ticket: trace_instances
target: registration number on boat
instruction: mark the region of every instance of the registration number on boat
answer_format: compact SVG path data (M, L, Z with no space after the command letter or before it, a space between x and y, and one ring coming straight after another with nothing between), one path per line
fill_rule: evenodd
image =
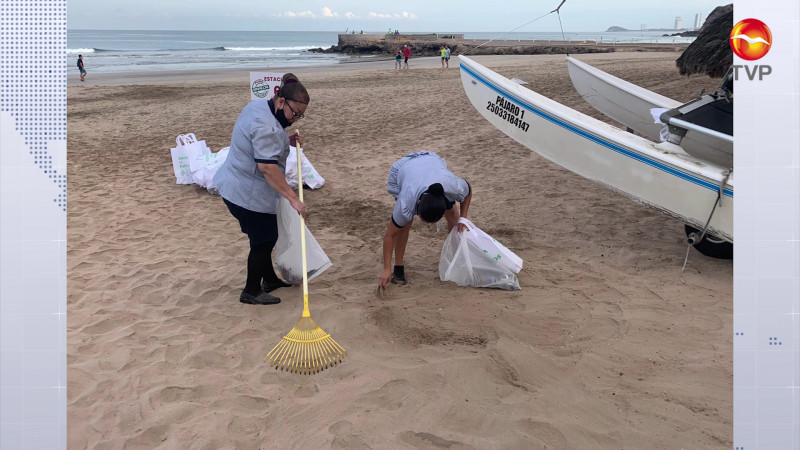
M486 109L496 115L500 118L516 126L526 132L529 130L529 124L522 120L524 117L525 111L518 106L507 100L501 96L497 96L496 102L489 101Z

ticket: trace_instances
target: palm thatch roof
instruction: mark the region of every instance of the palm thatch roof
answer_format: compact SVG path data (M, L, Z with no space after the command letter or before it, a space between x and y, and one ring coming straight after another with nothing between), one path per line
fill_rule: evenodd
M682 75L705 74L716 78L723 77L733 62L733 53L729 44L730 33L733 26L733 4L716 7L705 21L697 37L676 61L678 67Z

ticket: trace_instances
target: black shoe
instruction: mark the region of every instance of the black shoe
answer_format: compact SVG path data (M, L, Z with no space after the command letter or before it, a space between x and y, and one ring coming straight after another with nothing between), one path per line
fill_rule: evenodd
M280 288L292 287L294 284L287 283L279 279L277 283L267 283L266 281L262 281L261 287L263 291L268 293Z
M281 302L280 298L271 295L266 292L262 291L255 295L249 293L243 290L240 299L240 303L259 305L266 305L277 304Z
M404 266L395 266L390 282L393 284L402 285L406 284L404 273Z

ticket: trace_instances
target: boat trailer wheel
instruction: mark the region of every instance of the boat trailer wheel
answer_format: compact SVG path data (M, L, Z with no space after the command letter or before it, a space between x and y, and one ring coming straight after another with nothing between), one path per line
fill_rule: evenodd
M733 259L733 244L722 239L706 234L700 242L694 242L700 235L702 231L685 224L685 232L689 243L693 245L696 250L707 256L720 259Z

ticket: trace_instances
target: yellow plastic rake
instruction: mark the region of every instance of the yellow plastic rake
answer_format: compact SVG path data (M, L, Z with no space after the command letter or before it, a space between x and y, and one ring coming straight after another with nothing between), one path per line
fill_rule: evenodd
M302 255L303 283L303 311L300 319L297 324L266 356L264 360L270 359L270 365L282 370L307 375L314 374L340 363L346 354L345 350L327 333L318 326L311 318L308 303L308 279L306 254L305 221L301 215L300 228ZM297 175L299 200L303 202L302 160L300 144L296 146L297 158Z

